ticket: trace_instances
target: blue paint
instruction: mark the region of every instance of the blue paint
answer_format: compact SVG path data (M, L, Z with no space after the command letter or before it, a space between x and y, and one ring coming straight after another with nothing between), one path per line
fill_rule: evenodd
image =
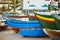
M9 27L20 28L35 28L40 27L40 25L38 21L29 21L28 22L26 21L27 22L23 21L16 20L6 19L7 24Z
M6 13L5 17L6 16L18 16L20 14L18 14Z
M44 33L43 29L39 29L29 30L24 29L26 30L20 30L19 33L21 36L29 36L33 37L40 36L48 36Z

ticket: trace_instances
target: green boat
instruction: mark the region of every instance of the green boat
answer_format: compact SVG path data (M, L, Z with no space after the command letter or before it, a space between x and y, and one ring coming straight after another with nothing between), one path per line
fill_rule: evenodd
M37 19L40 23L41 27L44 28L54 29L58 29L56 24L55 21L51 15L51 13L47 12L39 12L41 13L37 12L36 11L35 15Z
M60 30L60 14L54 14L52 15L56 23L59 30Z

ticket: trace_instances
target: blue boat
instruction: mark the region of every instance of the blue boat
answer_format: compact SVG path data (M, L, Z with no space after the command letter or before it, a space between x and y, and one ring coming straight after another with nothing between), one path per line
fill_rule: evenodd
M24 29L26 30L22 29L19 31L19 34L22 36L32 37L36 37L43 36L41 37L46 36L48 36L44 33L43 29Z
M24 21L12 19L6 19L7 24L9 27L20 28L35 28L39 27L40 29L40 25L38 21Z

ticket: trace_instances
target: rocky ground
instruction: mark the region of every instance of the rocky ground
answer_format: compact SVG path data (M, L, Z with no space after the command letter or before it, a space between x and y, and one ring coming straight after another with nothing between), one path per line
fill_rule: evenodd
M29 37L23 37L18 34L15 34L13 31L9 30L8 31L4 31L0 32L0 40L51 40L51 38L47 37L39 37L35 38Z

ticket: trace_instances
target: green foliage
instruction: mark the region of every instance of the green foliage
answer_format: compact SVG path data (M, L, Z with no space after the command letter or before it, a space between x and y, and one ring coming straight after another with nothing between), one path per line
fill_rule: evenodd
M16 0L16 8L20 6L19 1L20 0ZM14 3L13 6L11 5L12 8L14 8ZM15 1L13 0L12 0L10 1Z
M22 5L18 4L20 5L18 5L17 3L16 8ZM13 6L10 7L14 8L14 4Z
M16 0L17 5L19 2L19 0ZM15 0L10 0L13 1Z
M20 1L16 0L16 3L20 3L18 2Z

